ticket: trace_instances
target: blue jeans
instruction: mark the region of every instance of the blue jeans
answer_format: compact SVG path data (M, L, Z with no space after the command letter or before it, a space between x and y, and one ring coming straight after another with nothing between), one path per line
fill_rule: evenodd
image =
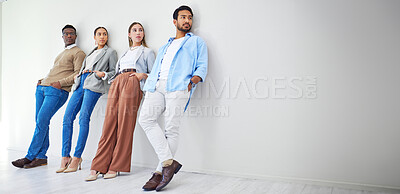
M26 157L27 159L32 160L36 158L41 159L47 159L46 153L49 147L49 127L50 121L52 117L66 101L69 93L67 91L49 86L42 86L38 85L36 91L36 115L35 113L36 126L34 134L29 148Z
M85 147L89 131L89 124L91 115L94 108L98 100L102 94L100 93L94 92L87 89L83 89L84 82L86 78L89 73L84 73L86 74L81 75L81 81L79 86L73 93L70 99L65 112L63 122L63 134L62 157L68 157L70 156L72 136L73 130L73 123L75 119L78 112L80 112L79 120L79 124L80 128L79 133L77 144L75 148L74 157L81 158L81 156Z

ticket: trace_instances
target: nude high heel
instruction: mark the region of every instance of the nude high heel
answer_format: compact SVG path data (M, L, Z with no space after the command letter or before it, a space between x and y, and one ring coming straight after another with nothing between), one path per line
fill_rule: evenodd
M109 179L114 178L118 175L121 175L119 174L121 173L117 172L114 174L106 173L103 178L105 179Z
M84 180L89 181L93 181L97 180L97 178L100 173L98 170L97 173L94 175L90 175Z
M69 159L65 166L64 167L60 167L56 172L56 173L60 173L65 171L69 165L71 163L72 159L70 156Z
M76 168L74 168L68 167L64 172L64 173L75 172L79 169L80 171L81 169L82 158L79 158L79 162Z

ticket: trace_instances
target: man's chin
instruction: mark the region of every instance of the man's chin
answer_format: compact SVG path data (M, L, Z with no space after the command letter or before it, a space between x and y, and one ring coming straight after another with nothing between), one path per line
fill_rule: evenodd
M192 29L190 28L187 29L183 28L178 28L178 30L186 33L190 31Z

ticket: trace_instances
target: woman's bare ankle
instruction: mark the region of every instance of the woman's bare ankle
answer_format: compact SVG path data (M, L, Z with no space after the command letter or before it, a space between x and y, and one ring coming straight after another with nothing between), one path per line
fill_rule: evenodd
M66 166L69 161L70 157L62 157L61 164L62 167Z

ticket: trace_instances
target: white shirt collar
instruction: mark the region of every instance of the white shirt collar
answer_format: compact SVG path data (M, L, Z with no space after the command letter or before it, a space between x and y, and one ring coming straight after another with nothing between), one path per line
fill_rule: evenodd
M64 48L66 49L71 49L76 46L75 42L74 44L69 45Z

